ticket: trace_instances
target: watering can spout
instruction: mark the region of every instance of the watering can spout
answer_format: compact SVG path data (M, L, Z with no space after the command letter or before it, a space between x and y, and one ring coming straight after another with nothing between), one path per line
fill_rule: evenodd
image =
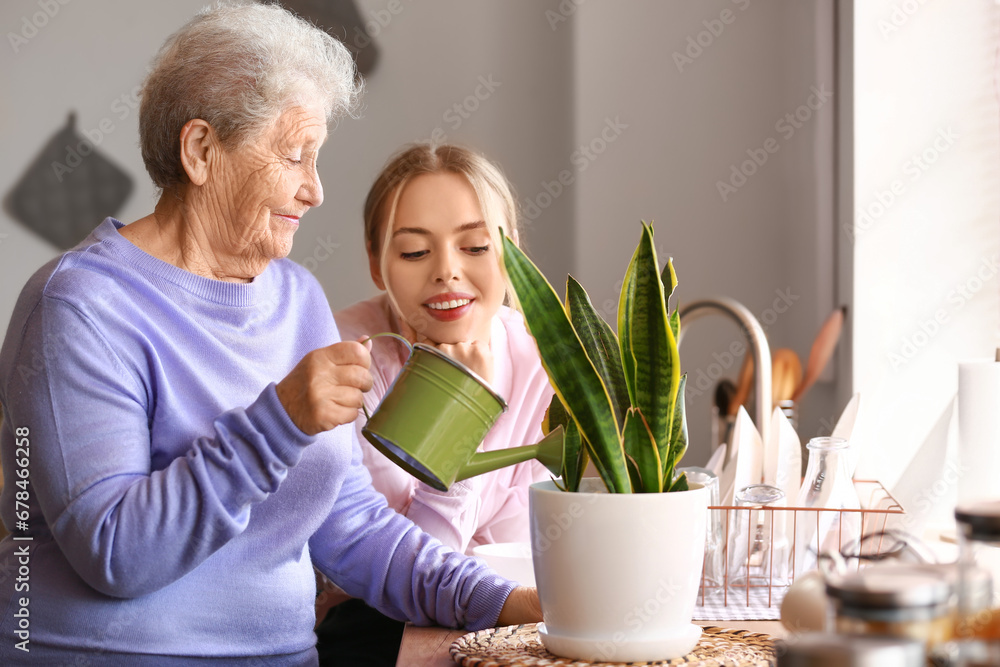
M492 451L475 453L470 460L459 469L456 477L456 481L465 479L529 460L537 459L554 475L558 477L561 473L563 465L563 446L564 432L562 426L558 426L536 444Z

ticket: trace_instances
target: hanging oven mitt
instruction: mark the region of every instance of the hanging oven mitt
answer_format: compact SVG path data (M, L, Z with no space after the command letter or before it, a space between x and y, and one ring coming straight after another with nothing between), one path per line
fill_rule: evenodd
M9 194L6 203L8 211L13 217L60 249L71 248L81 241L107 216L115 216L132 191L133 183L129 175L106 158L91 141L77 132L75 113L71 112L65 126L52 137Z

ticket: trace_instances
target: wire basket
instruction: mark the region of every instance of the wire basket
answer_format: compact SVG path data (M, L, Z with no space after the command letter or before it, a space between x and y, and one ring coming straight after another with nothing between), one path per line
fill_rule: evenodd
M853 483L861 503L861 509L831 509L827 508L739 506L723 505L709 507L712 525L721 524L721 544L707 546L698 603L703 606L710 597L714 605L730 606L739 605L778 605L802 566L796 567L796 557L808 549L814 558L823 557L824 545L829 549L833 535L837 535L838 557L850 549L851 567L859 569L867 562L882 559L895 553L905 544L893 538L888 523L891 516L904 514L902 506L879 481L854 479ZM732 551L743 552L730 543L738 513L745 513L746 525L758 526L757 530L747 531L746 559L741 568L731 567ZM791 528L786 565L782 565L783 556L775 563L775 525L780 517ZM815 526L815 536L808 545L797 545L796 540L801 533L799 526L809 526L811 521ZM854 526L860 518L860 539L844 535L845 517L851 515ZM744 577L732 577L735 568L746 572ZM832 530L820 531L823 523L834 525ZM760 531L759 526L770 526L769 530ZM754 513L764 517L762 521L754 517Z

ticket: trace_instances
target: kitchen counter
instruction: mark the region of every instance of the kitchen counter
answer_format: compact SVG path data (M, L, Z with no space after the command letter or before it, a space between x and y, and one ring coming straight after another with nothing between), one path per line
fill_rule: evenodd
M455 667L455 663L450 659L449 646L458 638L468 633L462 630L454 630L437 627L422 627L406 625L396 667ZM788 634L779 621L698 621L701 626L716 626L726 628L741 629L756 633L764 633L776 638L783 638Z

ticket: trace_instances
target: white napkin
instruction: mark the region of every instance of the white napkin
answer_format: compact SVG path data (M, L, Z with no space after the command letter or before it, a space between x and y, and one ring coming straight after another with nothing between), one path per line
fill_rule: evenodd
M724 467L726 463L725 457L728 447L726 443L723 443L717 447L704 467L713 472L716 476L721 478Z
M792 506L797 497L801 483L802 465L801 441L795 430L780 408L775 408L772 414L768 440L764 449L764 483L777 487L785 493L785 506ZM774 561L776 578L783 580L787 563L786 559L795 524L794 511L775 511L772 543L775 548L781 546Z
M763 468L763 446L758 432L745 408L741 406L737 414L733 434L733 442L729 459L724 466L720 481L720 497L722 505L733 505L735 494L745 486L761 483Z
M862 410L861 394L856 392L842 413L831 435L845 440L849 442L848 461L849 474L853 477L859 461L864 443L862 423L864 414Z
M764 458L763 475L764 483L775 486L783 491L790 504L797 495L801 483L802 467L800 438L785 415L780 408L775 408L772 415L769 436L764 448Z

